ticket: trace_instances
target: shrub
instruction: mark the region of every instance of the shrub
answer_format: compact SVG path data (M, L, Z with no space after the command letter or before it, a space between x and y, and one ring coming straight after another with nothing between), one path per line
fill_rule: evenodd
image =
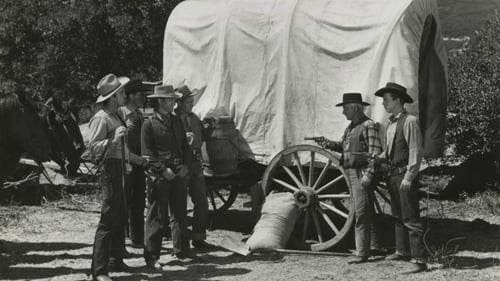
M499 147L500 141L500 34L500 16L497 12L495 17L485 23L483 27L475 33L463 51L454 53L450 58L450 74L449 109L448 127L446 135L447 143L455 148L457 156L469 156L476 153L487 153Z

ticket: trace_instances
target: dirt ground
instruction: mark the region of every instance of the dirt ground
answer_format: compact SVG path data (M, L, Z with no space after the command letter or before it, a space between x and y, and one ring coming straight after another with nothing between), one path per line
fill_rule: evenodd
M493 215L487 210L479 210L473 206L424 198L421 204L423 216L431 229L425 237L429 251L429 271L410 275L401 274L407 267L407 263L386 261L381 257L373 257L369 263L358 265L348 265L346 256L324 256L305 254L288 254L276 253L254 254L244 257L218 247L214 249L196 252L199 257L195 262L184 264L174 261L168 253L171 245L168 241L164 242L161 261L164 266L162 272L147 270L141 256L143 250L127 247L132 256L124 261L135 269L133 273L112 273L111 277L117 280L283 280L291 281L318 280L500 280L500 217ZM99 203L71 203L66 199L37 206L22 206L0 207L0 238L2 242L0 261L0 280L91 280L86 274L89 270L93 239L99 215ZM252 214L250 209L242 206L251 198L245 194L240 194L230 210L219 216L212 218L211 229L208 234L208 242L217 245L228 235L241 239L252 230ZM392 231L385 231L383 243L390 249Z

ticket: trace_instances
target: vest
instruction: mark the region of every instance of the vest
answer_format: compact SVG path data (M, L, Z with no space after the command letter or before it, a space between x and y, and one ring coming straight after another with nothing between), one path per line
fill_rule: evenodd
M395 167L404 167L408 164L409 158L409 148L407 142L404 137L403 127L406 120L408 116L408 113L402 113L400 117L397 122L395 134L393 144L389 158L391 165Z
M349 142L349 153L350 151L349 159L343 159L342 166L345 168L362 168L368 166L368 159L369 158L357 155L353 155L352 152L368 152L368 146L364 137L363 136L363 132L365 128L363 125L366 121L371 119L366 118L359 124L353 128L350 136Z

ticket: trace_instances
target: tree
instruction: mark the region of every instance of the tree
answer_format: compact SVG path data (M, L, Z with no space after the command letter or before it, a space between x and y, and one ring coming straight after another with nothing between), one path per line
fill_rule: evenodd
M44 100L50 96L58 96L65 100L72 98L80 102L94 101L95 86L100 78L108 73L138 77L148 80L159 80L161 76L163 37L166 22L171 11L181 0L157 0L151 1L129 0L81 0L77 1L59 0L2 0L0 4L0 12L3 16L0 20L0 91L8 91L16 87L40 100Z

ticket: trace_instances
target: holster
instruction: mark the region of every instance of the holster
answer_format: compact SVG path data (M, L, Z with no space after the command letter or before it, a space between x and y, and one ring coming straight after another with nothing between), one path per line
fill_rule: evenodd
M150 205L153 202L155 197L157 197L156 194L157 194L159 177L161 175L148 175L146 181L146 195L147 201Z

